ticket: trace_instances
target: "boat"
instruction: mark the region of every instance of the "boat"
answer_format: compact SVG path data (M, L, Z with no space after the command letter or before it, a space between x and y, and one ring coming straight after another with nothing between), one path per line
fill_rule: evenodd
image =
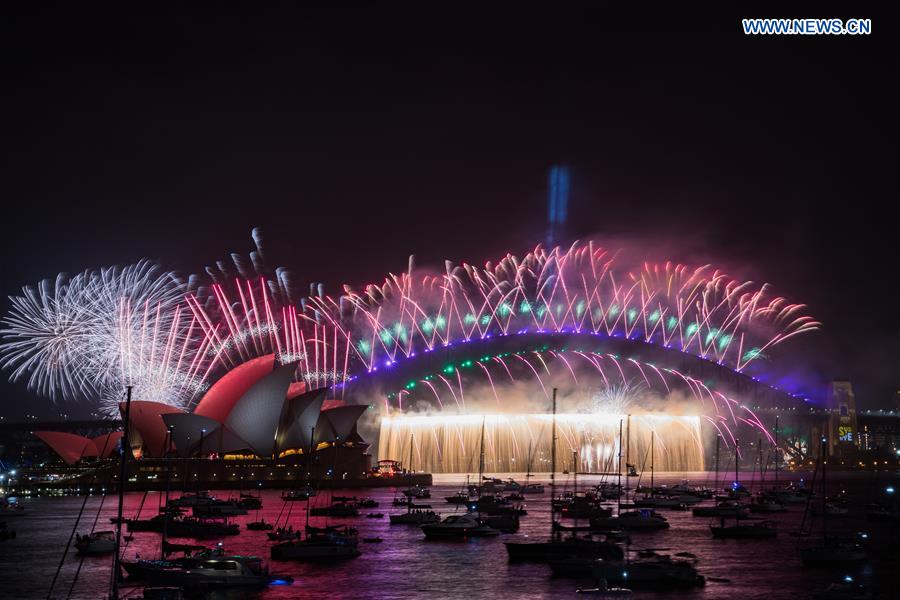
M596 529L652 530L667 529L670 525L666 519L654 511L649 509L641 509L641 510L621 512L617 517L603 517L590 519L591 526Z
M247 523L246 527L248 530L259 531L271 531L274 529L274 525L262 519L263 520Z
M768 539L775 538L777 534L776 524L771 521L759 521L752 523L737 524L729 526L725 525L724 518L719 526L709 526L714 538L743 539Z
M365 518L374 519L381 519L385 516L384 515L383 513L368 513Z
M116 544L114 531L99 531L86 534L76 534L76 540L74 545L79 554L90 555L112 554L115 550Z
M455 504L468 504L471 499L467 492L460 491L453 495L445 497L445 499L448 503Z
M607 582L605 579L601 579L597 584L597 586L592 588L577 588L575 593L580 594L592 595L604 598L630 598L633 594L631 589L619 587L609 587Z
M241 495L240 499L237 502L237 504L240 508L250 510L258 510L262 508L262 503L261 498L253 496L247 496Z
M484 524L481 520L471 514L465 514L461 515L452 515L438 523L431 523L420 526L426 538L459 538L482 537L491 537L499 535L500 531Z
M592 577L596 580L604 579L610 583L627 583L635 588L669 589L678 588L684 589L704 585L705 581L690 561L674 560L667 556L658 556L653 558L624 562L615 562L572 556L553 561L549 564L554 575L568 577Z
M358 539L355 532L346 528L326 528L326 530L319 530L314 528L313 532L308 532L304 539L277 544L271 548L271 557L276 560L291 560L306 561L331 560L355 558L361 554L357 547Z
M366 497L352 503L358 508L376 508L380 505L376 500Z
M522 487L521 492L523 494L543 494L545 490L543 484L533 483L527 483Z
M281 497L283 501L304 501L317 495L317 490L316 490L310 486L305 486L298 489L287 491L289 492L282 493Z
M234 501L227 501L215 499L211 499L211 501L193 506L192 513L194 517L209 518L243 516L248 514L247 510Z
M480 519L483 524L498 530L502 533L514 533L518 531L520 524L518 515L489 515L487 516L481 516Z
M163 532L164 527L170 537L219 537L229 535L237 535L241 532L238 525L223 521L189 518L173 517L164 513L146 520L134 519L124 519L129 532Z
M314 507L309 510L309 515L314 516L343 517L352 517L359 516L359 512L356 507L345 503L339 502L326 507Z
M813 600L874 600L876 597L874 591L866 586L855 583L852 577L847 576L840 582L830 584L823 590L813 595Z
M419 509L413 510L412 509L405 513L389 515L391 525L399 524L422 525L440 522L440 516L432 510L421 510Z
M417 485L410 488L408 488L402 491L402 494L408 498L413 499L427 499L431 497L430 490L426 487L419 485Z
M693 516L705 517L744 518L749 516L749 509L745 506L735 501L729 500L725 500L713 506L692 507Z
M749 511L753 513L762 513L766 514L787 512L787 508L782 504L778 502L773 498L769 497L761 497L755 502L751 502L749 506Z
M801 547L799 551L802 563L807 566L826 566L857 563L866 560L868 552L857 542L827 536L827 518L822 518L822 541L816 544ZM822 507L824 512L827 504L826 483L826 449L827 439L822 437L817 470L821 467L822 479Z
M863 562L867 557L867 551L859 544L836 541L829 541L822 544L806 547L799 550L802 563L808 566L827 566Z
M179 507L190 508L211 502L215 497L210 496L208 491L202 490L194 493L188 492L177 498L167 501L167 507Z
M166 564L162 561L156 565L144 565L144 579L155 585L168 585L191 589L232 588L239 587L263 587L271 581L268 571L262 568L259 560L239 560L233 557L202 559L180 564Z
M621 546L609 540L597 540L590 537L578 537L573 535L569 537L552 539L544 542L506 542L505 544L510 561L524 561L547 562L556 558L570 556L577 556L616 561L624 559L624 552Z
M267 537L272 541L288 541L295 540L300 538L300 532L293 529L293 527L280 527L271 532L267 533Z

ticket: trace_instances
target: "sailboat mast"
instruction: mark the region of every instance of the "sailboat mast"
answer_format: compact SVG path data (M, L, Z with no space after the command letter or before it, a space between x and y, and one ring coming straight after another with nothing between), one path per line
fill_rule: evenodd
M409 474L412 475L414 471L413 470L413 459L414 437L414 433L411 432L410 439L410 450L408 468Z
M654 475L654 449L655 431L651 431L651 462L650 466L651 474L651 485L650 492L652 496L655 490Z
M718 486L719 482L718 478L719 470L720 448L721 436L717 432L716 437L716 442L715 465L715 479L714 490L718 490Z
M116 529L115 548L113 566L111 600L119 600L120 555L124 496L124 490L126 479L126 471L127 455L130 450L129 433L129 426L132 395L132 385L125 386L127 391L123 426L123 435L121 441L120 471L118 485L118 499Z
M484 447L485 428L486 416L483 416L480 443L479 466L478 497L481 498L482 492L482 488L485 458Z
M631 417L630 413L627 417L626 440L626 457L625 462L626 470L628 470L630 462L630 421ZM626 502L627 500L627 493L629 489L629 482L628 473L626 473Z
M308 532L310 512L310 499L312 490L311 485L311 464L313 459L315 431L315 426L312 426L310 438L309 455L307 459L307 473L306 480L307 478L306 488L307 502L305 522L305 530Z
M552 395L552 416L551 439L551 507L550 513L551 521L551 530L554 536L558 536L558 532L554 531L553 525L555 524L555 515L553 505L555 498L555 481L556 459L556 417L557 395L557 388L553 388Z
M740 484L739 479L739 440L735 438L735 447L734 451L735 457L735 488L739 487Z
M774 477L775 487L777 487L778 478L779 462L778 432L779 428L779 418L777 414L775 417L774 440L774 461L775 466Z
M621 480L622 458L622 444L623 422L620 418L619 441L618 455L617 476L617 483L618 487L617 494L617 516L621 515L621 499L622 491Z

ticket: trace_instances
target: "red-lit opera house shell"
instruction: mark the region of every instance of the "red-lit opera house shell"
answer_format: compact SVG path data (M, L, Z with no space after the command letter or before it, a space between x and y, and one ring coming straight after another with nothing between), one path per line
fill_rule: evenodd
M91 440L97 450L99 458L108 458L116 452L119 442L123 435L123 431L117 431L105 434L96 437Z
M183 413L183 410L163 403L147 401L132 401L130 409L130 423L139 437L142 449L141 454L156 457L164 456L166 448L167 429L161 415L175 413ZM120 406L121 414L125 414L125 404L121 402ZM132 446L135 441L135 436L131 436Z
M202 398L193 412L199 415L211 418L221 423L225 422L240 399L261 379L273 371L275 364L275 358L274 353L247 361L231 370L219 379Z
M49 445L51 449L59 455L66 464L72 465L82 458L89 457L97 457L98 453L97 449L91 439L79 435L62 432L50 431L34 431L34 435Z

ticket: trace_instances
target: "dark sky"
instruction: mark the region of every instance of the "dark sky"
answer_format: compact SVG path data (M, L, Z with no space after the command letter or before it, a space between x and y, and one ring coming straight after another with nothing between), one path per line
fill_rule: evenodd
M192 273L233 251L248 252L250 227L261 226L278 249L277 262L336 291L341 282L364 283L403 269L411 252L424 264L450 259L481 262L509 251L523 252L541 240L545 229L547 169L558 160L572 165L573 189L568 238L588 237L628 242L654 258L716 263L741 276L770 282L825 323L823 332L797 347L809 369L823 379L851 376L863 406L889 406L900 383L896 197L887 175L896 161L896 28L871 7L783 14L775 12L613 13L584 2L527 7L525 3L424 8L398 4L288 13L247 3L243 10L144 11L86 14L78 6L0 18L3 73L2 105L3 295L55 273L155 257L168 267ZM867 37L746 37L738 19L748 16L870 17L875 34ZM21 385L3 384L4 413L19 417L29 396Z

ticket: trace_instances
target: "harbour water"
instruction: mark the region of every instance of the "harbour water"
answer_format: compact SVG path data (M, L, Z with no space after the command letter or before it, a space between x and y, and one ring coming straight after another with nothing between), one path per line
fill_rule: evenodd
M404 510L390 505L399 489L379 488L366 490L334 490L334 495L369 496L380 502L377 509L361 509L359 518L310 518L312 525L347 524L359 529L360 538L378 536L385 540L379 544L360 543L361 557L334 564L312 564L270 561L266 532L246 530L245 523L261 518L274 523L283 507L279 490L262 490L263 509L232 519L241 525L241 534L221 539L230 552L262 556L273 572L295 578L293 584L248 591L228 591L207 597L226 599L331 598L337 599L490 598L576 598L575 588L592 585L591 581L554 578L545 564L509 563L503 541L547 539L549 532L549 493L526 497L528 515L522 518L519 533L461 541L426 541L417 526L390 525L386 515ZM792 506L788 513L765 516L778 522L779 534L775 540L713 540L708 527L715 520L691 516L691 511L664 511L672 528L656 533L631 533L630 550L654 548L662 555L688 551L697 557L697 568L707 579L706 586L686 591L637 592L634 597L701 599L736 598L770 600L808 598L828 584L847 575L878 590L879 598L900 597L900 587L893 576L898 566L885 551L870 552L870 560L856 567L835 569L803 568L796 548L802 540L790 534L798 530L804 511L804 504ZM47 598L50 586L83 501L80 497L22 499L27 515L7 520L17 539L0 542L0 598ZM874 549L887 547L892 529L866 520L862 505L880 500L886 486L897 482L895 473L830 473L829 494L844 488L855 503L849 517L828 519L832 532L867 533ZM79 558L72 549L64 562L50 598L104 599L109 587L111 556ZM115 515L115 497L106 497L98 514L101 496L89 497L81 518L80 532L89 531L96 518L96 530L113 529L109 519ZM465 484L464 475L436 475L431 500L420 500L446 516L459 509L443 500ZM125 557L155 558L159 555L161 536L156 533L136 533L125 549ZM142 518L148 518L157 512L160 501L159 493L127 494L124 515L134 516L143 499ZM714 483L708 473L658 473L656 484L675 484L685 478L698 485ZM306 502L294 502L290 521L294 528L303 528ZM558 492L573 488L571 476L557 475ZM600 476L578 476L579 487L600 482ZM759 474L741 473L742 482L759 486ZM125 583L127 597L140 598L142 589ZM315 505L327 504L327 491L312 500ZM367 519L367 512L385 513L384 519ZM237 492L212 491L223 499ZM800 473L780 476L799 479ZM198 542L212 545L218 540Z

